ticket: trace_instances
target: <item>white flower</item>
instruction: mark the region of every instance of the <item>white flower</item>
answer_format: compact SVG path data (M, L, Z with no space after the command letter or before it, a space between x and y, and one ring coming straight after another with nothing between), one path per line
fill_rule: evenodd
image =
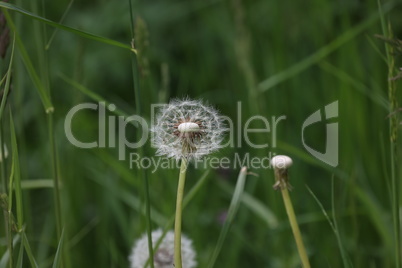
M164 238L161 243L158 249L154 253L154 264L155 268L174 268L174 231L169 231ZM136 241L129 258L131 268L143 268L149 257L148 244L147 236L145 233L141 238ZM182 268L193 268L197 266L196 258L196 254L194 250L192 245L192 241L185 236L183 234L181 238L182 250ZM164 232L160 229L159 229L152 232L152 240L154 247L159 239Z
M221 143L226 129L223 123L223 119L214 108L203 104L201 101L189 100L187 99L183 100L175 99L163 108L161 110L156 120L156 125L150 130L154 133L153 142L157 149L157 155L163 155L174 158L178 160L182 158L194 159L198 159L217 150L222 147Z

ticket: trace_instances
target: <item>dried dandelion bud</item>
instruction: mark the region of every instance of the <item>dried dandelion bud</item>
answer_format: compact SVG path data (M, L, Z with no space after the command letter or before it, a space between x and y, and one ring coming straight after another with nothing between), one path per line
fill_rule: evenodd
M283 189L287 188L291 191L292 187L288 181L288 168L290 168L291 167L293 163L292 159L288 156L284 155L277 155L271 159L271 164L274 168L275 174L275 178L276 182L273 186L274 190Z
M293 162L291 158L285 155L277 155L271 159L271 163L274 168L283 169L287 169L292 166Z

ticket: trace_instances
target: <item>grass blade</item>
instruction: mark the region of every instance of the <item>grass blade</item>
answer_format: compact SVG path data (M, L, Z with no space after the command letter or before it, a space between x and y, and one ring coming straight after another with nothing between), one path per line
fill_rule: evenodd
M7 99L8 99L8 95L10 88L11 75L12 65L14 60L15 42L15 35L14 35L11 54L10 61L7 73L5 77L6 78L3 78L0 84L2 84L4 80L5 79L6 79L3 96L4 96L1 101L0 112L0 121L1 121L5 107Z
M60 266L60 264L61 260L64 237L64 230L63 228L61 235L58 246L55 256L54 261L52 267L53 268L61 267Z
M148 176L147 172L143 169L138 173L142 177L144 196L146 211L145 219L148 244L148 248L150 259L153 259L154 254L152 240L152 233L151 210L149 188L149 183ZM132 41L132 51L135 52L131 54L132 60L132 71L133 79L135 104L136 114L143 116L141 105L141 96L140 79L140 75L137 55L136 51L134 47L134 42ZM134 40L134 25L133 18L132 1L130 0L128 1L129 7L129 11L131 20L131 24L132 40ZM140 157L144 157L144 149L145 148L141 147L137 149ZM138 135L141 135L140 128L137 128ZM150 265L153 268L154 268L154 264L152 261Z
M12 259L13 253L13 227L15 223L14 216L12 212L13 198L13 189L14 171L15 167L13 159L9 180L9 189L8 202L6 200L7 196L2 195L3 200L1 201L6 202L8 203L5 204L7 207L7 212L5 215L6 217L5 221L7 228L7 243L9 255L11 256L9 263L10 267L13 267L13 257Z
M365 191L358 187L354 187L355 192L354 193L359 201L365 206L369 217L370 217L371 221L377 230L384 244L384 247L388 250L394 250L394 244L392 240L393 237L391 229L392 229L387 220L386 213L384 213L385 209L383 208L378 200L376 200L375 196L368 191Z
M260 91L264 92L285 81L314 65L352 39L363 31L373 23L379 19L379 14L375 13L363 22L347 31L343 34L328 44L324 46L311 55L302 60L283 71L274 75L263 81L258 85ZM391 2L384 6L384 13L390 12L395 3Z
M124 189L119 189L119 191L113 188L108 187L104 180L100 179L105 174L101 174L98 170L93 170L94 174L98 174L98 176L94 176L94 177L90 179L92 180L99 184L106 189L108 189L109 193L110 194L119 199L126 204L132 208L138 211L144 215L146 213L143 206L142 205L140 200L134 195L131 192ZM159 225L163 225L166 223L166 219L163 215L153 208L151 208L152 213L153 215L152 219L155 224Z
M355 89L361 93L365 95L373 101L373 103L376 103L387 111L389 110L389 103L387 99L381 95L377 93L372 91L370 88L360 81L357 80L350 75L346 72L340 69L326 61L322 61L319 65L322 69L338 78L340 80L351 85Z
M350 268L348 267L353 267L348 257L347 256L346 251L343 245L339 231L336 215L335 208L335 200L334 179L332 176L331 183L331 197L332 213L333 223L336 230L337 238L338 243L340 248L343 262L345 267Z
M26 68L31 79L38 91L40 97L44 106L46 113L53 112L54 108L51 102L50 97L42 83L37 73L36 72L32 62L26 49L17 31L14 23L11 17L6 9L3 9L4 14L11 29L14 32L16 43ZM1 7L3 3L0 3L0 7Z
M24 250L24 246L22 242L20 245L20 248L17 261L16 266L16 268L22 268L23 266L23 260Z
M14 124L11 111L10 109L10 124L11 140L11 144L13 155L12 160L13 158L14 174L14 187L16 203L17 219L18 230L22 230L23 226L23 205L22 201L21 182L20 168L19 161L17 141L16 136ZM10 187L10 192L12 188L13 187Z
M99 103L103 103L106 108L109 104L113 104L112 103L107 101L102 97L86 87L62 74L60 74L61 79L62 79L67 83L73 87L77 89L87 96L93 100L99 102ZM129 115L129 114L117 108L111 111L111 112L119 116L123 116L125 117ZM130 124L132 122L133 125L137 126L138 124L137 122L131 121L130 120Z
M73 3L74 3L74 0L71 0L63 14L60 20L59 24L61 24L64 20L71 8ZM59 29L60 28L55 28L48 42L45 47L46 51L47 50L49 49L51 44Z
M21 180L21 189L26 190L38 189L49 188L53 188L54 186L54 180L52 179L37 179L33 180Z
M344 267L350 267L348 258L347 258L345 249L344 248L341 238L338 231L335 219L334 218L334 222L332 222L329 216L324 208L322 204L317 197L313 192L307 185L306 187L307 189L311 195L317 203L321 210L331 227L336 237L338 245L338 247L340 251ZM335 214L333 211L333 215Z
M11 4L10 3L0 2L0 7L17 12L23 15L28 17L39 21L45 23L49 25L57 28L83 37L89 39L104 43L110 45L127 49L132 50L130 46L124 44L110 39L99 36L86 32L75 29L71 27L60 24L47 19L37 15ZM8 17L7 20L8 22Z
M229 231L231 225L238 210L240 204L242 193L243 195L246 178L247 172L247 168L243 167L240 172L238 178L236 185L228 211L227 217L222 229L216 245L207 267L213 268L216 261L218 257L222 247L225 239Z
M400 205L400 178L397 178L399 165L398 158L398 134L399 122L398 115L394 113L389 118L390 152L391 189L392 205L391 204L392 211L395 247L395 264L396 268L400 268L402 265L401 252L402 244L401 246ZM389 78L395 77L395 57L395 48L388 43L385 43L385 48L388 70L388 88L389 108L390 112L396 111L399 107L398 103L397 88L395 80ZM390 22L385 20L385 13L381 5L379 0L378 0L379 14L381 20L382 32L386 38L393 39L393 33Z
M4 90L3 95L0 106L0 126L1 124L0 131L0 156L2 160L5 159L6 151L6 147L2 144L4 144L3 130L2 125L2 120L3 114L7 101L10 88L11 75L12 65L14 60L15 42L15 34L14 36L12 46L12 50L10 58L9 66L6 74L0 82L0 87L5 82ZM1 169L1 181L0 192L6 192L7 190L6 174L5 169L4 161L1 161L0 167ZM12 250L12 246L11 241L8 241L9 246L9 250L13 251ZM10 208L7 215L10 216L11 209ZM12 199L11 197L8 204L11 204ZM12 235L11 232L8 234L11 239ZM11 194L13 192L10 190ZM12 266L12 263L9 264ZM4 224L7 225L7 223ZM8 225L7 228L8 230Z
M22 237L22 241L24 245L26 253L30 262L32 268L38 268L38 266L32 252L31 247L30 248L29 242L26 236L25 231L22 231L21 233Z
M6 268L10 257L10 252L8 249L7 252L6 250L0 260L0 268ZM16 234L12 241L13 246L14 246L19 242L20 238L21 238L19 234Z
M245 192L244 192L241 197L241 201L244 205L246 207L252 211L253 212L265 222L270 229L274 229L278 227L279 226L279 222L277 218L273 212L264 204L253 196ZM228 193L232 193L233 191L233 187L229 185L229 184L225 182L221 182L220 185L222 189Z

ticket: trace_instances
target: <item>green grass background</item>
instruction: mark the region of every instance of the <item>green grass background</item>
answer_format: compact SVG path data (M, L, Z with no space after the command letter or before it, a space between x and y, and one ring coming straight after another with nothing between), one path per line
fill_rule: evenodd
M250 135L256 143L270 143L268 149L253 149L244 142L241 147L223 149L215 155L232 158L235 154L262 157L272 153L288 154L295 161L289 175L294 188L291 195L312 267L396 267L396 247L392 208L400 209L401 200L393 201L392 192L401 192L400 183L392 184L389 115L392 111L388 94L388 69L384 42L373 35L383 34L380 17L389 22L396 38L402 35L402 8L397 2L381 1L382 14L376 1L288 1L216 1L132 1L132 21L129 1L84 0L36 1L16 0L8 11L20 40L16 40L8 98L1 120L1 136L8 148L9 156L1 165L2 193L9 195L9 180L13 177L15 190L12 200L12 210L20 231L12 231L15 242L13 253L14 267L31 267L33 257L39 267L58 267L64 257L65 267L128 267L128 256L134 241L146 231L144 176L140 170L130 168L128 161L119 161L117 149L111 148L79 149L69 143L64 132L64 122L67 112L78 103L103 101L114 104L125 115L139 114L150 121L150 104L167 103L171 97L189 97L206 101L234 120L237 128L237 104L241 102L243 119L240 128L251 115L288 117L278 125L276 147L270 134ZM248 168L254 175L248 175L239 207L214 267L297 267L301 266L280 193L273 190L274 179L272 170ZM194 240L199 267L207 267L222 228L218 216L229 209L240 167L224 170L189 169L186 188L187 193L201 178L205 180L183 212L183 232ZM339 165L333 168L309 155L301 141L303 122L310 114L334 101L339 103ZM145 171L149 185L152 229L162 228L174 213L178 169ZM98 112L86 110L73 119L73 132L78 139L89 142L98 139ZM326 121L306 129L307 144L324 152ZM0 267L8 267L7 204L0 224ZM15 6L58 23L66 12L62 24L71 27L66 31L15 11ZM12 33L6 58L1 60L1 78L8 72L13 41ZM312 191L338 229L334 233L321 208L307 188ZM55 211L61 212L63 239L60 244ZM60 182L60 209L55 200L54 177ZM131 21L134 25L134 43L138 53L137 64L133 62ZM129 140L136 140L136 128L128 126L125 133ZM148 143L141 153L154 157L155 151ZM108 39L91 40L87 34L78 34L77 29ZM402 65L400 57L395 52L395 70ZM400 180L400 166L397 159L395 182ZM396 100L401 98L397 80ZM45 112L52 105L54 113ZM14 126L16 140L12 141ZM118 116L108 111L107 116ZM396 142L397 153L401 144ZM139 75L132 69L139 68Z

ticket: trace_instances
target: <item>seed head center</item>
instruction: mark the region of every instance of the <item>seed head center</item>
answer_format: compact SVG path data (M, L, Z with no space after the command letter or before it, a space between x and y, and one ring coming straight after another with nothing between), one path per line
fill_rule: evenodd
M197 123L189 122L184 122L179 125L178 128L177 128L180 133L189 133L198 132L200 131L200 127Z
M173 256L165 249L158 249L155 253L154 258L155 264L157 264L159 266L172 265L173 263Z

